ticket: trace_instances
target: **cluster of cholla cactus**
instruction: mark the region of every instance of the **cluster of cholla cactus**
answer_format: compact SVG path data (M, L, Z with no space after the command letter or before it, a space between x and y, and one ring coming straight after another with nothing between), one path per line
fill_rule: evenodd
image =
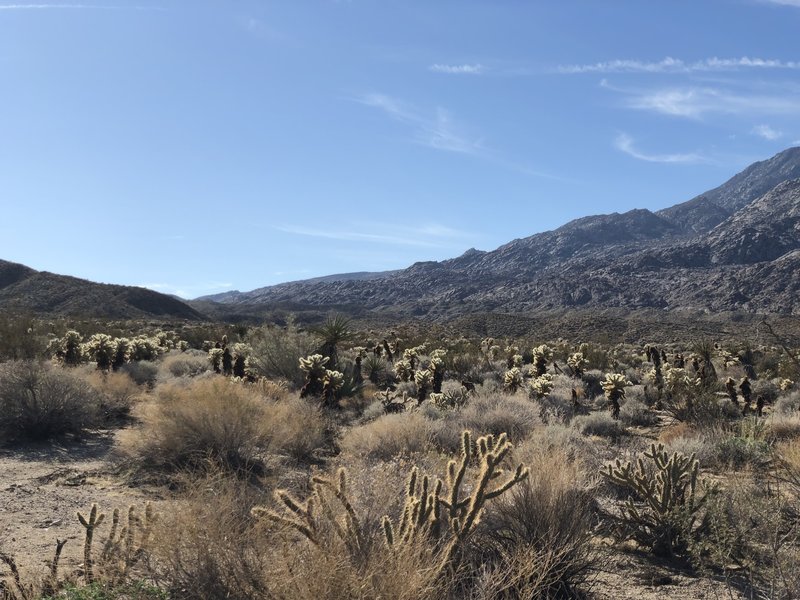
M426 476L420 477L416 466L411 470L406 488L406 497L400 520L394 523L388 515L383 518L383 527L386 544L391 548L423 538L434 539L448 537L443 545L437 569L456 568L460 550L479 521L486 502L498 497L528 477L528 470L520 463L513 472L505 472L501 466L512 447L506 435L481 437L474 441L469 431L462 433L461 459L449 461L445 482L438 478L433 482ZM478 463L479 471L471 485L465 485L468 465Z
M700 509L708 497L707 493L698 493L699 462L694 455L688 456L675 452L670 456L661 444L653 444L635 463L629 462L623 464L619 459L605 467L601 472L610 481L627 489L631 494L622 508L622 519L623 533L660 555L671 555L684 551L691 535Z
M122 337L116 338L104 333L96 333L85 341L80 333L74 330L68 330L63 337L50 339L47 349L48 354L67 365L73 366L86 361L94 362L100 370L117 369L129 361L154 360L173 347L187 347L186 342L176 341L169 333L157 332L152 336L142 335L131 338Z
M620 400L625 397L625 388L633 384L626 379L624 375L614 373L610 373L605 375L605 379L601 384L606 398L609 404L609 408L614 419L619 419L620 407Z
M554 386L553 381L553 376L547 372L530 380L530 388L531 396L536 399L539 400L543 399L549 396Z

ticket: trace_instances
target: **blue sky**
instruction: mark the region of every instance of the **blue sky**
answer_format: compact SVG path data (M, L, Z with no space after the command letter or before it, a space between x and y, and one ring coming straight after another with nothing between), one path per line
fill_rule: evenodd
M719 184L750 163L800 143L800 0L527 1L259 0L89 0L0 2L0 257L41 269L105 282L140 285L188 297L343 272L402 268L416 261L448 259L474 247L487 250L588 214L670 206Z

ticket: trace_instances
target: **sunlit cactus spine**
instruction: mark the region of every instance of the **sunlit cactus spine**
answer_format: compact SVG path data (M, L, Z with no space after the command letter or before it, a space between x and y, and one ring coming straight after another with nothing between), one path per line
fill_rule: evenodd
M553 381L553 375L546 373L531 380L530 384L531 394L537 400L543 399L549 396L554 386Z
M589 363L582 352L578 351L570 355L567 360L567 365L571 370L574 377L578 378L582 377Z
M626 379L624 375L614 373L610 373L605 375L605 379L601 384L604 394L608 401L613 419L619 419L620 407L620 400L625 397L625 388L633 384Z
M546 345L541 345L532 349L534 373L538 376L543 376L547 371L547 363L552 359L553 353L551 348Z
M419 405L425 400L429 388L433 380L433 373L427 369L416 371L414 379L417 389L417 399Z
M412 365L406 359L401 359L394 363L394 373L397 378L405 382L410 380L414 375L414 371Z
M322 380L322 388L323 402L325 406L332 407L338 406L338 393L341 389L344 383L344 375L340 371L332 370L326 370Z
M125 337L115 338L115 350L112 362L112 367L115 371L123 365L130 360L131 348L131 343L129 339Z
M95 362L99 370L106 370L110 369L114 360L117 345L114 339L109 335L102 333L96 333L89 338L82 346L82 352L89 360Z
M515 393L519 390L523 383L523 377L521 369L517 367L513 367L506 371L503 377L503 384L506 390L511 393Z
M301 397L319 397L323 392L324 378L327 372L326 367L330 359L319 354L314 354L303 358L299 358L299 367L305 374L305 383L300 393Z

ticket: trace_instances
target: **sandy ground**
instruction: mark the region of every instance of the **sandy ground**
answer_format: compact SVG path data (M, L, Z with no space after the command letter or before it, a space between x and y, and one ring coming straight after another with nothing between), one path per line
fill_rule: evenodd
M132 504L143 508L146 501L152 501L156 506L162 497L157 489L130 487L123 476L117 474L108 459L114 443L113 433L101 432L84 441L60 445L44 444L9 450L0 450L0 549L14 557L21 569L32 571L43 570L52 558L57 539L67 540L60 564L62 573L69 573L78 569L82 563L83 528L77 519L76 512L80 511L87 515L93 503L97 503L100 511L108 514L108 521L114 508L125 509ZM0 576L7 574L8 569L0 563ZM104 525L100 532L100 540L104 538Z

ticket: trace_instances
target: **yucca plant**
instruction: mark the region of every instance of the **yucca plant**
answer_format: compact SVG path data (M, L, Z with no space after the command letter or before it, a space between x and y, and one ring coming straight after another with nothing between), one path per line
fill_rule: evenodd
M319 353L328 358L330 368L335 369L338 363L338 346L344 342L350 340L354 334L350 328L352 320L341 315L335 315L327 319L324 324L311 330L311 332L321 338L322 342Z

